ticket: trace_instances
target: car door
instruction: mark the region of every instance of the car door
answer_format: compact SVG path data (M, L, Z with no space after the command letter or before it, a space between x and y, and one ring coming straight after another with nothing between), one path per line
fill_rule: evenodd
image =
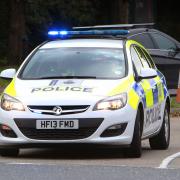
M157 113L159 113L159 117L156 118L158 118L154 125L155 126L158 128L161 126L161 121L162 123L164 113L165 105L165 100L164 89L166 85L166 81L164 77L161 72L157 69L151 57L148 53L148 52L143 49L141 49L145 56L147 61L148 61L151 67L152 68L156 70L158 75L157 77L153 78L153 80L150 80L151 83L153 87L154 104L154 105L158 112L154 112ZM153 84L154 82L154 86ZM167 89L166 90L167 92Z
M141 75L140 74L141 70L143 67L142 61L141 61L137 50L135 46L131 46L130 50L131 54L131 56L134 66L134 72L135 77L136 81L136 85L138 88L138 92L137 92L142 100L144 108L144 117L143 134L142 133L143 137L145 135L150 131L150 126L151 124L149 120L150 120L149 116L148 119L146 113L147 109L147 106L150 107L148 106L152 107L153 105L153 100L152 96L153 96L151 87L149 81L144 79L140 80L135 76Z
M162 99L161 89L162 85L161 81L159 77L157 77L155 78L145 79L141 80L141 82L140 83L144 90L146 98L145 116L144 129L144 134L145 136L151 134L158 129L162 119L161 116L161 106L162 104L160 100ZM135 48L141 61L143 68L154 68L154 67L148 60L144 52L143 48L139 47L140 46L135 46Z
M177 89L178 84L178 80L180 67L180 53L177 46L177 42L168 36L167 36L163 33L151 32L150 35L152 38L155 44L156 45L154 49L149 49L149 51L155 62L155 63L160 71L163 73L166 78L167 84L169 89Z

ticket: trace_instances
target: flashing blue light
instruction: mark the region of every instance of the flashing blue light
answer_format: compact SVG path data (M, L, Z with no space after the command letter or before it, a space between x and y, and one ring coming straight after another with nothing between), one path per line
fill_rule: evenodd
M52 36L56 36L60 33L57 31L50 31L49 30L48 35Z
M63 31L59 31L59 34L63 36L68 34L68 31L62 30Z
M60 31L49 31L48 34L51 38L52 37L63 38L67 36L68 38L68 36L83 35L125 35L129 34L129 31L127 30L95 30L79 31L68 31L62 30Z

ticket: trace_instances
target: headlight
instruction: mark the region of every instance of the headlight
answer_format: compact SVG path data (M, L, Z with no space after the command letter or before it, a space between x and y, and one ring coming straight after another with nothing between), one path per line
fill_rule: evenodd
M18 100L6 94L5 93L2 97L1 102L1 108L5 110L6 111L16 110L19 111L25 111L23 104Z
M93 109L94 111L99 110L116 110L122 108L126 105L127 101L127 94L125 93L123 93L121 94L107 98L102 100L97 103Z

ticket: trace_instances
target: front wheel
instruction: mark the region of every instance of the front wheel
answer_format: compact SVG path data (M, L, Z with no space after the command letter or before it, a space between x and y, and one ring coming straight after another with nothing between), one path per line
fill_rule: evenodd
M139 110L138 109L136 118L135 122L134 131L133 138L131 143L130 148L126 149L125 155L129 157L136 158L137 158L141 157L142 153L141 137L142 134L141 129L141 116L140 112L142 111Z
M168 105L166 105L164 113L163 121L162 126L159 133L155 136L149 139L150 147L153 149L165 150L166 149L169 147L170 137L170 123L169 110L167 106Z

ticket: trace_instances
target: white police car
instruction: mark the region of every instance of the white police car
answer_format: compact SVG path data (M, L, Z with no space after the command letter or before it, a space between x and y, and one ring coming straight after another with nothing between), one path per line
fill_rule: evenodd
M86 31L50 31L49 34L54 39L44 43L36 48L26 59L17 72L13 69L8 69L1 72L0 77L13 79L1 96L0 119L0 153L4 156L13 156L18 155L19 149L27 145L34 146L39 145L67 143L86 143L112 145L123 146L127 146L126 152L130 155L137 157L141 157L141 139L149 139L150 145L152 149L167 149L169 145L170 133L170 124L169 120L170 104L170 98L168 93L164 76L158 71L146 49L138 43L132 40L126 40L121 36L129 32L125 30L90 30Z

